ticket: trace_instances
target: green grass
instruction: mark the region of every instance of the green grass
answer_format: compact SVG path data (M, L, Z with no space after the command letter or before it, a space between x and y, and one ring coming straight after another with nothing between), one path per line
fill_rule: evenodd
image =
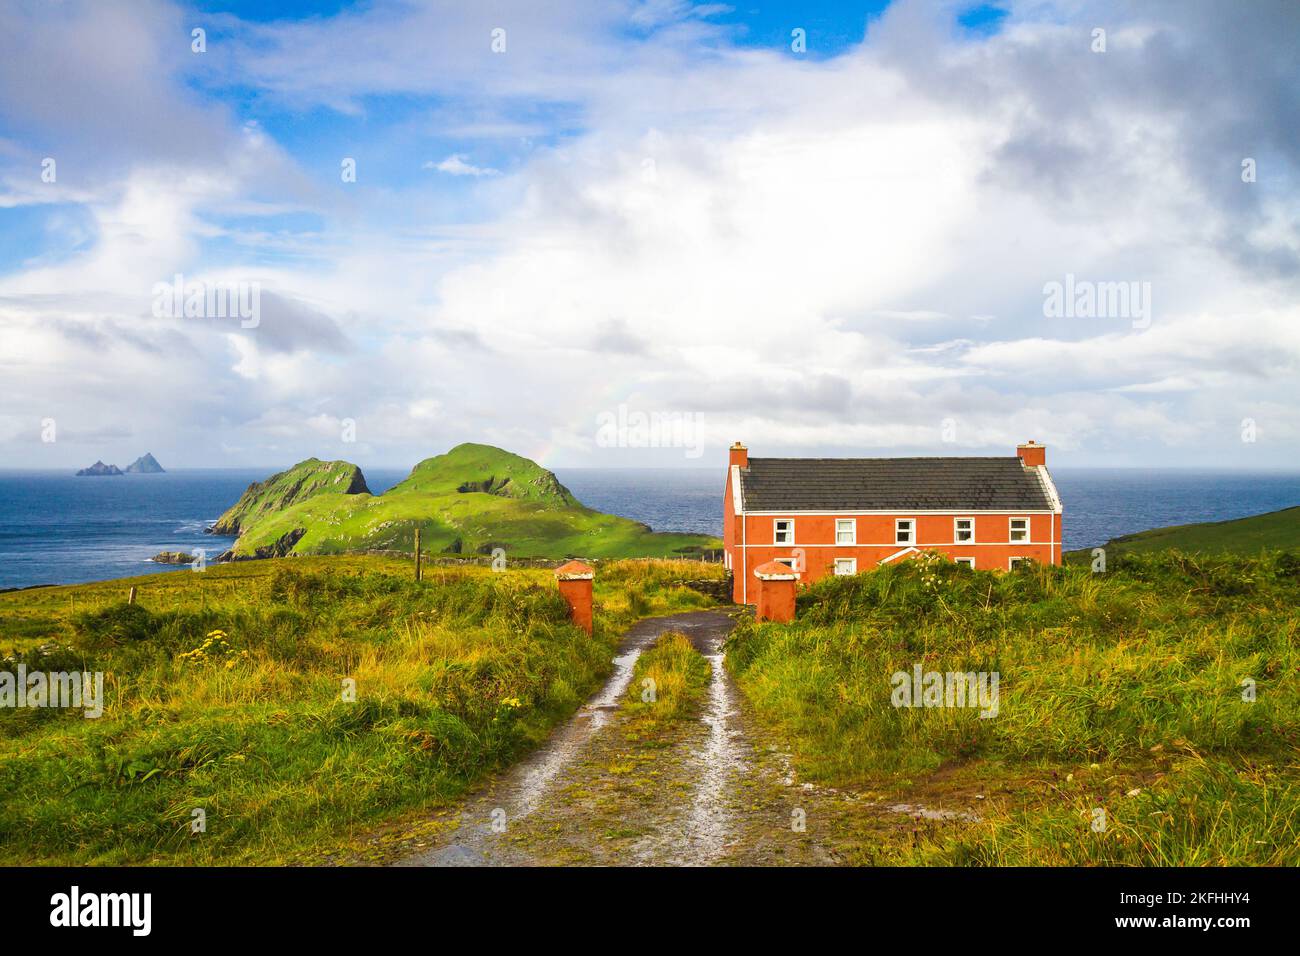
M877 788L921 789L956 771L967 781L1011 781L1012 799L989 802L984 825L928 849L927 862L1032 863L1115 862L1143 864L1300 862L1300 804L1300 560L1288 555L1207 558L1168 553L1117 558L1103 576L1078 567L1034 567L1010 574L968 571L946 562L910 562L850 577L826 578L800 595L797 620L791 625L743 623L729 640L727 661L758 714L792 741L799 770L817 781ZM999 715L981 720L978 710L947 707L895 708L890 677L920 662L925 671L999 673ZM1103 836L1090 831L1088 812L1105 806L1113 824ZM1242 700L1242 680L1256 681L1256 702Z
M1052 788L1042 805L998 814L959 839L950 839L922 853L933 862L975 865L1101 865L1155 866L1298 865L1300 858L1300 787L1293 764L1287 772L1277 765L1201 757L1185 752L1152 785L1125 790L1122 786L1108 785L1100 772L1094 784L1082 770L1071 780ZM1093 830L1096 809L1105 810L1105 829Z
M248 562L112 582L0 594L0 647L30 670L104 671L107 710L100 720L63 710L0 709L0 864L177 864L314 862L334 858L391 820L446 803L531 748L577 708L607 674L618 634L638 616L699 608L711 602L679 582L722 573L717 567L679 561L602 563L598 569L593 637L572 626L548 570L428 569L425 582L413 582L410 563L371 555ZM207 832L191 834L192 810L206 811ZM343 678L356 680L356 702L343 701ZM140 588L136 606L123 603L131 584Z
M432 553L488 554L500 546L510 558L552 558L576 556L587 558L674 557L722 547L718 539L699 534L656 533L640 522L595 511L579 504L551 473L527 459L490 446L466 444L416 465L409 477L380 496L321 491L323 479L303 463L266 481L269 504L252 488L221 522L237 521L243 531L233 551L248 556L302 530L306 533L291 546L294 554L334 554L367 550L412 551L415 531L420 530L423 549ZM317 469L331 466L330 481L340 477L339 463L316 463ZM285 490L301 486L311 493L297 498Z
M1170 550L1192 553L1252 556L1267 551L1294 549L1300 547L1300 506L1234 520L1163 527L1114 538L1105 545L1108 559L1122 553L1134 554ZM1091 548L1065 553L1066 563L1091 564Z
M686 636L677 632L666 632L658 637L653 646L638 656L628 693L622 705L629 718L629 732L634 737L651 738L671 723L692 717L699 711L711 674L710 664L693 646Z
M214 533L225 535L237 534L260 519L279 511L294 503L303 501L320 494L343 495L370 494L363 475L356 465L341 460L327 461L310 458L263 481L251 484L238 501L223 513L213 525Z

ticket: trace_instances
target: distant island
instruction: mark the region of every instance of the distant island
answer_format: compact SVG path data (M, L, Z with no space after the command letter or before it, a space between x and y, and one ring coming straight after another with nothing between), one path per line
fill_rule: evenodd
M77 471L75 476L118 476L126 474L151 474L164 473L165 471L151 453L147 453L137 459L123 471L115 465L108 465L98 460L91 466Z
M367 551L412 551L416 529L420 530L422 550L430 553L490 555L499 547L512 558L615 557L680 557L722 547L718 539L699 534L654 532L643 523L583 507L552 473L528 459L489 445L464 444L417 464L407 478L380 496L371 494L360 469L352 463L311 458L253 485L207 531L239 537L232 548L217 559L223 561L301 554L327 554Z
M138 458L124 470L126 474L152 474L163 473L165 471L151 453L148 453Z
M92 466L80 470L76 472L76 476L119 476L124 474L116 465L107 465L98 459Z

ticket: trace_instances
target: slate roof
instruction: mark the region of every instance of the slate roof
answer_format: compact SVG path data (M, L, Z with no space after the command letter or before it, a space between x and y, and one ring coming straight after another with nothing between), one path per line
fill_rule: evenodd
M740 470L744 510L749 511L1047 511L1053 510L1050 496L1035 470L1024 467L1018 457L925 457L919 458L818 459L750 458L748 467Z

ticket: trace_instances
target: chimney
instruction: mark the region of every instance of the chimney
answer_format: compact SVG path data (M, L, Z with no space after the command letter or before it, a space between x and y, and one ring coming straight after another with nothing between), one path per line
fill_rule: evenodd
M1017 446L1017 454L1025 467L1045 466L1045 446L1038 444L1032 439Z
M729 453L729 467L737 465L744 470L748 467L748 451L745 445L737 440L730 448Z

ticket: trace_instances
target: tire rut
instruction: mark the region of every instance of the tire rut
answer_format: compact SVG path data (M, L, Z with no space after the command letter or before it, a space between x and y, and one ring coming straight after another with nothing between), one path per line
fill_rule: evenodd
M462 807L456 824L437 845L398 862L399 866L545 865L551 863L588 862L640 864L710 862L725 835L727 813L720 798L737 763L732 758L737 749L728 739L728 716L734 712L734 691L722 665L722 646L735 621L720 611L702 611L641 620L626 632L614 662L614 672L599 691L537 751L501 775ZM640 653L666 631L684 632L699 651L710 657L713 671L706 724L687 723L669 747L643 754L630 753L618 731L620 705ZM642 838L637 848L627 845L635 838Z

